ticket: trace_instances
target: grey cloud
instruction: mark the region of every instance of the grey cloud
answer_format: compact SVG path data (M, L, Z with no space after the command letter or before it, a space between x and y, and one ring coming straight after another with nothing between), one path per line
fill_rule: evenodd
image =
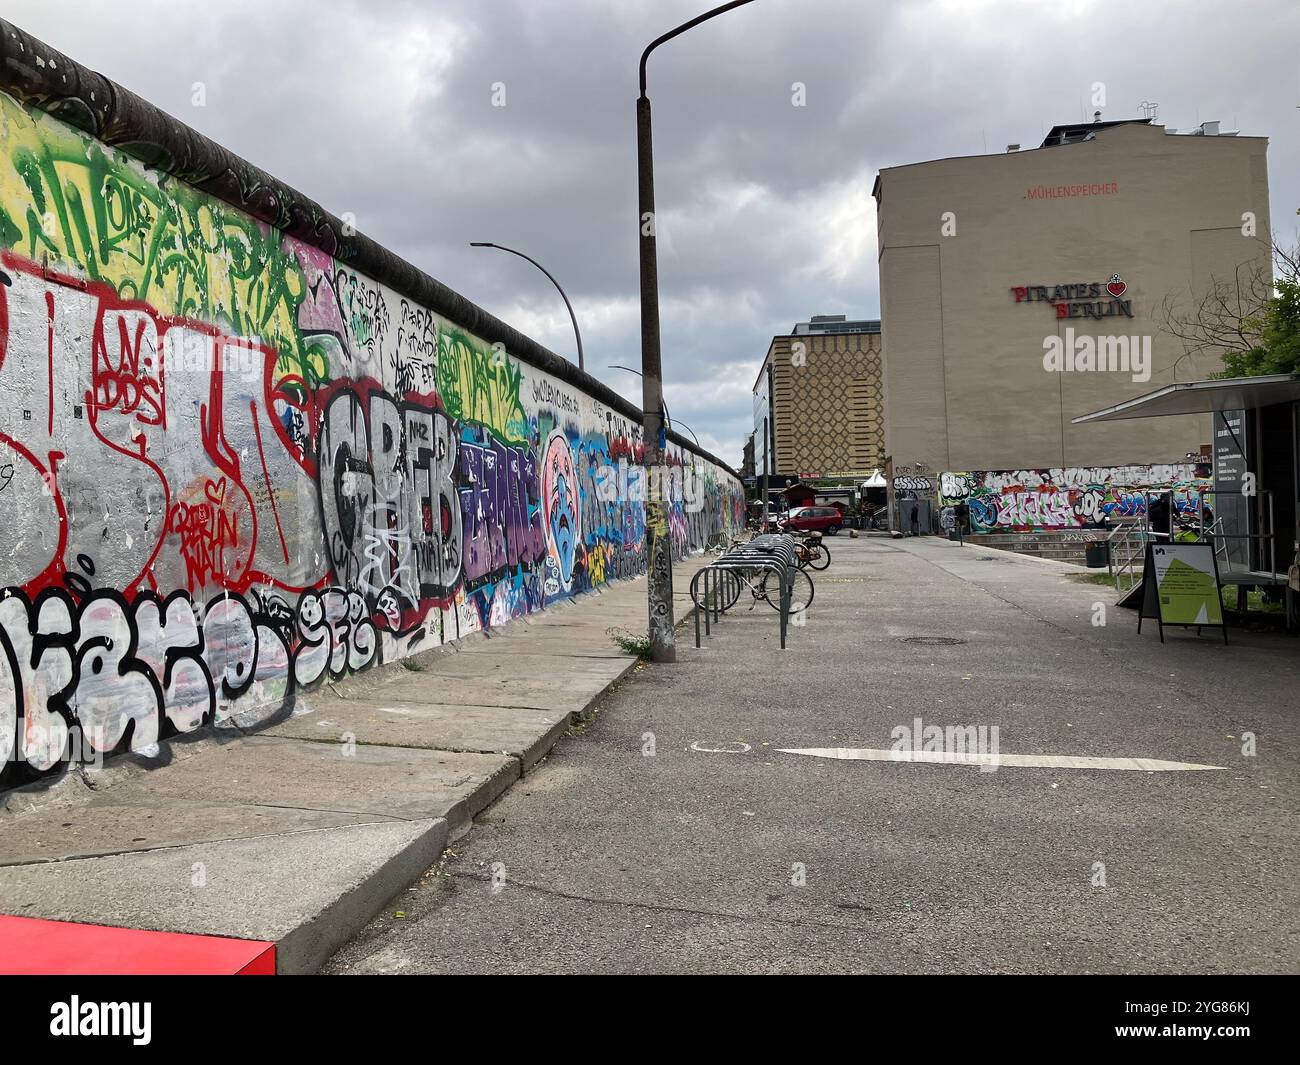
M1106 83L1108 117L1133 116L1140 100L1158 100L1161 120L1178 127L1214 118L1248 133L1269 135L1273 225L1284 235L1294 232L1300 189L1294 103L1279 75L1293 70L1300 9L1285 0L1226 7L1220 4L879 3L848 0L758 0L666 45L650 61L659 201L665 231L661 260L665 370L672 409L725 458L736 463L750 420L749 386L772 335L813 313L878 314L873 206L854 178L883 166L1037 143L1052 124L1091 113L1091 84ZM353 211L361 229L496 313L538 323L537 338L561 353L573 350L569 323L544 278L513 257L465 247L474 238L517 246L541 260L563 281L584 323L591 370L634 399L637 379L605 365L638 363L634 110L638 53L652 38L708 7L708 0L475 0L391 2L133 4L130 15L66 0L10 0L5 16L88 65L96 67L340 212ZM824 266L827 249L845 246L845 218L865 228L866 247L841 276ZM209 88L206 108L189 104L196 79ZM806 84L807 107L791 107L791 84ZM507 107L491 107L491 85L505 82Z

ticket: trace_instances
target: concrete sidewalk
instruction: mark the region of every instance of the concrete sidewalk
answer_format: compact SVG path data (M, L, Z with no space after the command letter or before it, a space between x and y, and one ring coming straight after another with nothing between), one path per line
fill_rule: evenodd
M472 819L539 761L577 718L636 665L607 635L611 626L643 634L647 626L644 577L617 584L528 618L301 696L292 718L252 735L220 733L169 741L170 763L160 766L129 756L111 760L96 774L70 774L56 786L13 791L0 811L0 911L21 916L274 941L279 973L313 972L387 901L434 863L448 842L469 829ZM706 561L694 557L673 568L677 618L690 617L689 579Z

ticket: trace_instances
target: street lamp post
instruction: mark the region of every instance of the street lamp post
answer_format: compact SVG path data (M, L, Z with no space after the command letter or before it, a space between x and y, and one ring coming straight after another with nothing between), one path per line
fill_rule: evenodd
M656 47L703 22L753 0L732 0L683 24L653 41L640 56L637 110L638 204L641 303L644 464L646 471L646 536L650 658L658 662L676 661L673 608L672 567L672 546L662 485L668 480L659 476L666 442L663 404L656 245L651 110L647 92L646 66L649 55Z
M691 435L697 446L701 446L698 436L692 428L685 423L672 419L672 418L665 399L664 404L664 411L665 421L669 429L679 427L687 430ZM643 376L640 371L634 369L620 364L608 364L608 368L614 368L624 370L635 374L638 376Z
M495 248L515 255L526 260L539 269L550 280L561 296L569 313L575 334L579 369L585 371L585 365L583 347L575 312L566 294L554 276L533 258L517 250L490 242L470 242L471 247Z

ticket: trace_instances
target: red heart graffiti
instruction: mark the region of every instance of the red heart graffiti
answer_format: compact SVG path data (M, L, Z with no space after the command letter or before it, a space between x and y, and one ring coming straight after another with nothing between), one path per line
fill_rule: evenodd
M223 505L226 492L226 478L222 477L220 481L215 483L210 479L206 479L204 491L208 501L219 506Z
M1127 290L1127 286L1125 282L1119 279L1117 275L1105 286L1112 297L1118 298L1122 297Z

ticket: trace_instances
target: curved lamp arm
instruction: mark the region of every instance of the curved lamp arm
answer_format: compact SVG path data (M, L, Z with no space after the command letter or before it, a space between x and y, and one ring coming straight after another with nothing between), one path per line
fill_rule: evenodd
M579 329L575 313L569 299L555 277L543 266L533 258L515 249L490 242L470 242L470 247L481 247L494 248L508 252L528 261L543 273L551 282L560 294L569 313L575 334L579 369L585 371L585 364L583 348Z
M643 98L646 94L647 80L646 70L648 57L656 47L681 34L699 24L725 12L753 1L751 0L732 0L697 17L683 24L654 40L643 52L640 61L639 74L640 94Z

